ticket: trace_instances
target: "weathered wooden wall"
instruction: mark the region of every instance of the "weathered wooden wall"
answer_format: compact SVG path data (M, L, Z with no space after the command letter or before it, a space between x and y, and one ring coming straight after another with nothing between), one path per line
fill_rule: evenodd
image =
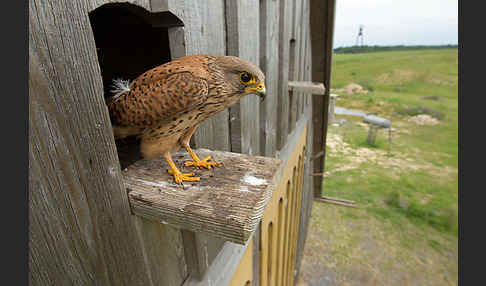
M57 1L53 2L30 0L29 5L29 224L29 280L31 285L168 285L172 282L163 277L153 277L145 261L151 257L146 257L137 234L134 217L130 214L127 195L122 183L117 154L113 139L107 110L104 102L102 82L96 54L96 49L88 18L90 3L77 1Z
M68 279L68 284L83 285L99 284L116 285L207 285L218 275L229 276L218 281L229 281L245 248L202 234L192 233L130 215L126 192L122 186L117 154L111 133L109 117L103 100L103 86L96 54L96 48L87 14L106 3L119 2L110 0L60 1L29 0L29 74L30 150L29 154L30 230L29 251L30 280L32 285L63 284L59 279ZM254 0L244 1L222 0L199 1L193 0L132 0L128 2L153 12L170 11L184 23L184 27L168 27L171 58L192 54L236 55L258 64L266 74L267 97L263 103L255 96L248 96L232 107L203 123L196 132L192 143L198 147L276 157L287 161L292 151L287 145L300 134L299 126L307 126L307 139L298 240L296 254L296 265L298 269L305 240L312 203L312 193L317 187L311 176L314 164L310 159L315 150L323 148L325 129L316 142L313 116L327 110L325 98L288 90L287 81L323 81L326 75L312 73L322 68L322 61L316 61L332 43L332 35L326 34L318 49L314 47L315 37L311 32L312 8L319 0ZM260 236L257 230L253 242L253 257L257 257ZM253 285L260 285L258 274L254 271ZM253 259L253 269L259 269L258 259ZM316 121L322 127L323 121Z

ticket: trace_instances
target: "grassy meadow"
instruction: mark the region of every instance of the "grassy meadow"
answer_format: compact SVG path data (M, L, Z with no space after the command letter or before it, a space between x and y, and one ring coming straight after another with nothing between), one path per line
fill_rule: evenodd
M389 130L379 130L375 144L367 145L368 126L362 122L363 117L336 115L335 121L342 123L330 125L328 131L325 173L323 180L323 195L356 201L358 207L352 208L314 202L312 214L298 285L457 285L458 277L458 95L458 49L446 49L434 50L419 50L383 52L359 54L333 54L331 92L339 95L336 106L368 112L392 121L391 146L389 140ZM348 93L344 90L351 82L363 87L368 93Z

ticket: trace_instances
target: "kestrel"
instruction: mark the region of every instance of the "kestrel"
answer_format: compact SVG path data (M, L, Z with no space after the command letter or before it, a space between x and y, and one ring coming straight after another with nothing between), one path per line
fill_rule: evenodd
M210 161L210 156L201 161L189 146L190 139L200 123L237 102L241 97L251 94L259 95L263 99L265 95L264 74L256 65L237 57L231 56L189 55L169 62L149 70L144 73L131 82L120 80L114 81L114 95L107 100L108 107L113 127L114 137L118 139L136 135L141 137L140 150L144 158L149 159L164 156L171 169L167 171L173 175L175 182L180 184L184 181L199 181L200 177L195 177L193 173L181 173L171 158L171 153L184 146L194 161L185 162L185 166L192 166L211 169L212 166L220 166L217 162Z

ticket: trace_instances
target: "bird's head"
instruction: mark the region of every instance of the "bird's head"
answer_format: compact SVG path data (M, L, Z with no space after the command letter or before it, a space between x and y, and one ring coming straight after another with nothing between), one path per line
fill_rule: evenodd
M266 92L265 85L265 76L259 67L250 62L234 56L221 56L217 58L216 64L223 70L226 81L238 95L242 96L252 94L257 94L263 101Z

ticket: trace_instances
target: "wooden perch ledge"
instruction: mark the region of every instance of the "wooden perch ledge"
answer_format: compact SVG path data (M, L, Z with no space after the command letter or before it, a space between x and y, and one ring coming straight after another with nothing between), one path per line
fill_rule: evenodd
M306 93L320 95L324 95L326 90L324 85L323 83L315 82L294 81L289 81L288 84L288 89L291 91L301 92Z
M145 218L196 232L204 232L240 244L245 244L259 223L263 215L265 207L271 197L276 186L281 163L280 159L203 149L199 149L194 151L202 158L209 156L215 161L221 163L223 167L202 170L183 166L185 161L190 160L189 155L184 150L172 155L174 161L183 173L192 172L202 179L198 182L184 182L183 186L175 184L171 175L167 173L168 165L165 159L141 160L131 165L123 171L125 185L127 189L131 208L134 214Z

